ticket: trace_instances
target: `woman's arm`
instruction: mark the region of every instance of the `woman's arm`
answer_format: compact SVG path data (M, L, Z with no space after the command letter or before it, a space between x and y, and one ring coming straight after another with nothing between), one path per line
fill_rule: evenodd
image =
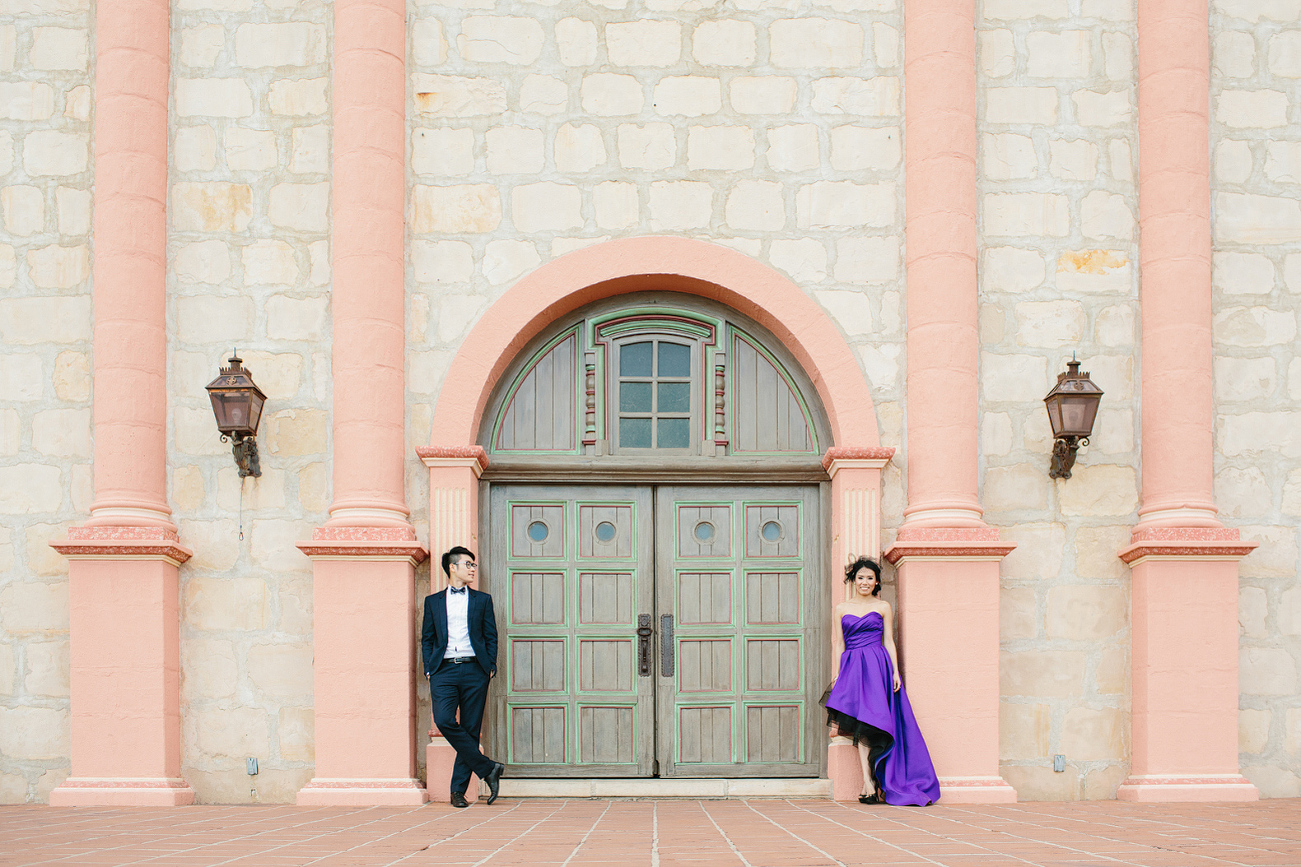
M832 648L832 683L838 678L841 656L844 651L844 641L841 623L841 605L836 605L833 609L831 626Z
M894 639L892 610L889 603L884 603L885 607L884 616L884 629L883 642L892 664L893 671L892 678L892 689L897 692L901 687L901 677Z

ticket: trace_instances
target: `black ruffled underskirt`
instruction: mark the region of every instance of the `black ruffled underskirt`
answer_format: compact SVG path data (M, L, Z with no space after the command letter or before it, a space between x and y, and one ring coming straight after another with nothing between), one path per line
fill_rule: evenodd
M879 769L885 755L893 745L893 737L884 731L838 710L827 708L827 723L829 727L835 725L839 735L851 738L855 746L866 742L869 752L869 766L874 778L873 782L876 788L880 789L879 782L882 776Z

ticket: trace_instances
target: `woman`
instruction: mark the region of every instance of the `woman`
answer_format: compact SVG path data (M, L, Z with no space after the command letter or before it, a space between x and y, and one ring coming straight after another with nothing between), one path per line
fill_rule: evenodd
M833 618L833 681L827 701L828 721L841 735L852 737L859 753L864 780L860 803L925 806L939 800L940 790L930 757L901 682L894 641L891 605L880 598L880 566L870 558L860 557L847 568L845 582L853 584L851 598L835 606Z

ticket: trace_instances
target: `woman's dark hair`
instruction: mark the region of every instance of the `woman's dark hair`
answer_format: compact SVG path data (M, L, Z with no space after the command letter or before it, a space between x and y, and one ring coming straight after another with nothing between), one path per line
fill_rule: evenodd
M857 573L860 569L865 568L869 569L875 576L875 586L872 592L872 596L879 596L881 588L881 570L879 564L870 558L864 556L856 559L847 567L845 574L845 579L846 583L854 581Z

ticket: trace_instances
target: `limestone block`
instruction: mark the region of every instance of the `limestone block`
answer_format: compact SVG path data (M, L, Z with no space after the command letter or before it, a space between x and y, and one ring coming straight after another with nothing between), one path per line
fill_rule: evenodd
M1128 625L1129 600L1122 585L1067 585L1054 587L1049 590L1047 600L1046 634L1050 638L1097 642L1111 639Z
M17 28L11 24L0 26L0 70L11 71L14 67L17 44Z
M246 511L258 511L284 508L286 501L285 495L286 477L284 470L264 467L261 477L239 478L236 466L223 466L217 473L217 492L216 501L219 508L233 514L242 509ZM295 357L301 367L301 357Z
M221 232L242 232L246 230L251 219L251 189L248 185L217 182L177 183L172 186L170 216L173 228L182 231Z
M1108 347L1122 347L1134 344L1135 312L1131 306L1116 305L1103 308L1096 315L1094 326L1094 339L1098 344Z
M819 302L848 335L855 336L872 334L873 320L870 301L865 293L854 291L841 291L819 291L816 296Z
M89 358L85 352L63 351L56 358L53 380L56 396L62 401L77 402L90 400Z
M5 228L13 235L28 236L44 231L45 218L44 191L34 186L14 184L0 189L0 207L3 211Z
M16 657L14 651L14 645L9 643L0 643L0 695L8 696L14 694L16 679Z
M1016 522L1001 529L1002 538L1017 544L1017 548L1003 559L1001 571L1003 578L1036 581L1055 578L1061 573L1066 547L1066 529L1062 523ZM1029 479L1023 473L1034 470L1043 480L1044 472L1039 463L1003 468L992 468L986 471L985 491L989 486L988 473L994 469L1019 470L1016 474L1009 473L1003 484L1008 488L1029 484ZM1025 506L1010 505L1009 509L1031 508L1028 500ZM1032 498L1042 498L1043 494L1031 494ZM1046 487L1041 480L1040 487Z
M872 79L837 77L818 78L814 82L811 104L814 111L824 114L847 114L862 117L896 117L900 115L900 81L897 77L881 76Z
M409 391L418 394L435 394L441 385L452 357L450 352L434 351L436 352L411 352L408 362L407 387ZM322 507L323 510L328 504L327 500Z
M6 244L0 244L0 287L13 287L17 274L17 263L14 248Z
M466 283L472 278L474 265L472 249L469 244L459 241L436 241L418 240L411 243L411 258L416 280L423 283Z
M177 8L181 10L204 10L237 12L249 10L252 6L252 0L178 0Z
M62 578L68 574L68 562L62 555L49 546L50 541L56 538L66 538L67 534L68 522L29 524L22 533L25 538L28 571L34 576Z
M1046 704L1024 704L1001 701L999 711L999 747L1000 759L1007 760L1033 759L1047 757L1049 753L1051 726L1051 707Z
M573 124L567 123L560 127L553 142L555 164L558 171L566 173L584 173L605 164L607 155L600 128L593 124Z
M497 187L491 183L478 185L436 186L416 185L413 189L413 209L412 230L419 233L460 234L477 234L496 230L501 220L501 200Z
M1288 769L1274 765L1256 765L1244 764L1241 769L1242 774L1259 789L1261 798L1294 798L1301 795L1301 778Z
M1062 253L1058 258L1055 279L1057 288L1066 295L1099 293L1134 294L1132 265L1123 254L1107 250L1094 249Z
M1127 407L1119 409L1108 409L1100 410L1095 424L1094 435L1090 439L1090 448L1096 450L1103 455L1129 455L1134 451L1135 427L1132 410Z
M797 94L797 85L795 79L787 77L766 76L764 77L738 77L732 80L729 89L729 98L733 109L742 114L787 114L793 109Z
M1290 343L1295 337L1297 332L1296 314L1291 311L1281 311L1263 307L1234 307L1218 311L1213 321L1213 333L1215 341L1220 345L1256 347L1271 346Z
M651 184L649 196L650 227L655 231L671 231L706 227L710 222L713 192L708 184L688 181L662 181Z
M770 243L769 260L773 266L785 272L795 281L802 284L821 282L826 279L826 248L819 240L806 239L775 239Z
M241 546L238 541L240 526L236 519L232 517L224 520L192 520L182 519L178 523L182 541L195 552L188 564L192 567L220 572L231 569L238 560Z
M287 761L314 762L314 711L312 707L282 707L278 710L277 723L277 738L280 750L280 757ZM308 688L312 685L309 679Z
M59 467L36 464L19 464L0 467L0 514L50 513L58 510L62 501L62 475Z
M280 295L269 297L266 303L267 336L274 339L320 341L327 333L328 299L323 297L305 298L296 298Z
M777 67L804 69L841 69L858 67L863 62L864 33L861 25L849 21L809 17L774 21L769 27L770 60Z
M1255 57L1255 43L1252 33L1229 30L1214 34L1212 57L1215 72L1222 76L1233 78L1246 78L1254 75Z
M12 169L14 165L14 141L12 133L7 130L0 130L0 175L7 175Z
M246 362L246 366L266 395L274 401L290 400L298 394L303 377L303 356L296 352L277 352L255 351L240 351Z
M1075 764L1068 763L1065 772L1054 772L1050 763L1040 766L1000 764L1000 775L1015 789L1019 801L1068 801L1077 799L1080 786L1080 770Z
M204 295L179 297L174 300L179 335L183 341L196 344L215 343L232 346L241 339L247 339L252 332L255 304L251 298L239 296L232 297Z
M1092 180L1097 176L1098 147L1088 140L1052 140L1050 144L1050 172L1053 176L1063 180L1074 180L1085 181Z
M474 168L474 133L472 129L417 128L412 131L412 144L411 167L415 174L451 177L469 174Z
M562 231L581 227L584 221L581 212L581 190L578 186L549 182L517 186L511 193L512 219L516 230L528 233L543 231Z
M987 20L1011 20L1037 18L1062 19L1070 17L1066 0L1043 0L1030 5L1014 0L986 0L983 7L983 17Z
M991 180L1004 180L1036 177L1038 171L1037 160L1032 139L1023 135L1006 133L1004 134L984 134L981 143L982 169L985 177Z
M1024 292L1037 287L1043 282L1046 272L1043 254L1037 251L1012 247L986 247L983 252L983 266L981 270L986 288L993 291Z
M894 183L859 184L848 181L821 181L799 187L796 193L797 226L802 229L820 229L842 227L885 227L894 225L896 209L896 191Z
M172 259L174 270L179 281L183 283L221 284L231 275L231 264L230 249L225 242L217 240L209 240L189 244L179 247Z
M1269 90L1234 90L1224 89L1215 101L1215 119L1231 128L1272 128L1285 126L1287 122L1288 97L1284 92Z
M700 64L729 67L751 67L756 59L756 32L753 22L726 19L701 21L692 35L693 56Z
M893 389L899 383L902 348L899 344L881 344L875 345L867 344L859 347L859 354L863 364L864 371L870 384L875 388L881 390ZM900 502L900 510L904 506Z
M1047 360L1041 357L1025 355L1007 355L982 352L980 362L982 393L986 401L1017 401L1035 403L1040 402L1048 390Z
M503 63L517 65L531 65L539 58L544 42L544 37L540 21L531 17L483 16L468 16L462 20L460 34L457 38L457 46L463 60L472 63Z
M1301 30L1294 30L1274 34L1268 41L1268 68L1273 75L1285 78L1301 78Z
M0 353L0 392L6 401L30 401L42 399L44 390L44 376L41 356L31 353Z
M610 63L615 66L639 66L664 67L676 64L681 56L681 26L676 22L643 19L638 21L611 23L606 26L605 32L607 51Z
M1103 649L1096 669L1094 686L1097 693L1101 695L1124 695L1129 685L1131 672L1127 644L1112 644Z
M1108 32L1102 34L1103 56L1104 60L1103 69L1107 79L1118 82L1129 82L1134 76L1134 51L1133 36L1128 32Z
M279 632L283 634L305 636L310 636L313 628L313 604L312 582L310 576L281 576L278 582L278 594L280 614L277 626ZM426 436L421 442L428 443L427 431Z
M89 409L53 409L35 413L32 417L32 446L36 451L46 455L65 457L89 457L91 453L91 421Z
M199 79L175 79L173 103L177 115L181 117L208 116L231 118L247 117L253 113L252 94L246 81L241 78L203 78Z
M323 512L329 507L329 475L326 465L322 463L312 463L300 470L298 474L299 503L306 512Z
M418 73L414 76L415 106L419 113L439 117L469 117L499 114L506 109L506 94L503 82L490 78L451 76Z
M544 166L543 130L520 126L504 126L489 129L486 134L487 157L486 162L488 171L495 175L515 173L539 173Z
M897 168L902 156L899 128L895 127L873 128L849 125L837 127L830 131L830 165L838 171L888 171Z
M308 116L325 114L328 109L327 91L328 78L316 79L284 79L273 82L270 86L267 100L272 114L290 116Z
M219 24L202 24L194 27L185 28L180 31L180 45L177 57L182 65L198 68L212 67L225 46L226 29Z
M66 289L77 287L90 277L89 249L84 245L67 247L55 245L31 250L27 254L28 273L34 285L41 288Z
M247 129L242 127L232 126L227 129L225 137L225 154L227 167L234 171L248 170L253 171L262 171L274 168L278 162L276 135L272 131Z
M268 216L272 224L279 227L304 232L328 232L330 217L329 203L330 183L306 184L281 183L270 188L268 204Z
M596 222L599 227L606 230L623 229L639 223L640 198L636 184L610 181L598 184L593 191L593 200Z
M270 735L266 712L259 708L241 706L225 708L220 705L202 704L191 708L183 717L184 742L194 745L193 750L217 767L227 766L243 768L245 756L268 757L270 753Z
M859 284L884 283L896 280L900 272L901 255L899 238L894 236L855 236L837 239L834 277L838 282Z
M556 115L568 110L569 98L568 86L561 79L544 75L531 75L526 77L520 88L519 97L521 111L549 115Z
M313 286L323 287L329 284L331 267L328 240L318 240L307 245L309 253L310 265L309 283Z
M562 64L569 67L588 66L596 63L598 47L596 24L573 16L559 20L554 28L556 47Z
M171 499L177 510L181 512L193 512L200 508L206 500L206 493L202 473L196 465L174 467L171 473Z
M657 83L653 92L653 105L657 114L663 116L680 116L697 117L718 112L722 106L721 85L719 79L700 76L666 76Z
M1110 516L1123 517L1135 512L1138 505L1138 489L1134 467L1102 464L1094 465L1076 463L1071 480L1057 480L1058 499L1062 515L1079 516Z
M27 121L45 120L54 113L54 91L49 85L42 82L22 81L24 82L0 82L0 119Z
M874 22L872 26L873 36L873 50L877 67L881 69L890 69L900 65L899 57L902 47L902 42L899 32L896 28L881 22Z
M1214 485L1216 503L1223 515L1236 518L1251 518L1264 520L1272 510L1272 494L1264 473L1257 467L1235 468L1230 467L1216 473Z
M773 181L738 181L726 196L725 217L728 226L735 230L777 231L784 227L786 221L782 185ZM813 242L822 253L822 277L825 278L825 250L819 242ZM773 240L775 246L779 241Z
M85 295L73 297L52 296L34 297L0 298L0 339L10 345L25 345L45 343L79 343L90 339L90 298Z
M543 262L537 252L537 246L531 241L515 241L500 240L489 242L484 252L483 271L489 282L495 286L504 286L518 280ZM470 312L462 310L472 306L476 312L483 303L483 299L475 297L446 296L440 300L440 307L450 313L452 304L457 302L459 315L452 319L440 314L438 321L438 335L445 341L450 341L462 335L471 324Z
M1043 302L1020 302L1015 305L1018 343L1024 346L1059 347L1077 345L1083 337L1086 324L1086 316L1083 305L1075 301L1047 301Z
M1013 124L1054 125L1057 119L1059 95L1057 89L1052 87L992 87L985 91L985 104L984 120L990 124Z
M70 693L70 674L69 643L66 639L55 641L37 641L27 642L24 649L26 673L24 679L24 689L28 695L40 697L67 697Z
M69 711L67 707L51 708L20 706L16 707L0 707L0 729L6 733L6 757L12 761L67 760L71 750Z
M209 125L178 127L172 142L173 157L177 170L182 172L197 171L209 171L216 167L216 154L217 138L215 129Z
M767 161L770 167L777 171L787 171L798 172L812 169L820 165L820 158L817 126L812 124L798 124L773 128L768 131Z
M1275 269L1272 261L1263 255L1253 253L1218 251L1213 254L1213 286L1228 294L1267 294L1273 290L1275 282Z
M644 96L640 83L632 76L607 73L599 73L584 77L580 91L582 105L584 112L598 116L614 116L639 114L644 106Z
M264 419L267 451L273 455L299 456L325 453L327 449L328 413L320 410L302 409L288 409L279 411Z
M490 280L496 283L511 282L531 267L540 263L535 248L526 241L501 240L491 243L485 256L484 269ZM438 336L441 342L449 343L464 334L471 326L485 306L486 299L477 295L450 294L440 297L438 304ZM494 275L499 275L501 279L494 279Z
M257 240L241 249L241 254L244 271L244 284L251 285L291 284L297 281L299 272L294 249L287 242L276 240Z
M978 308L978 319L977 323L979 339L982 344L997 344L1003 341L1005 333L1005 309L999 305L988 303L981 303Z
M1026 67L1027 75L1032 78L1063 78L1078 79L1090 76L1092 51L1090 30L1068 30L1058 32L1030 31L1026 37L1027 60Z
M1289 708L1286 713L1285 728L1285 748L1290 755L1294 756L1301 755L1301 708Z
M617 130L617 145L621 165L626 168L637 168L651 170L661 170L672 166L676 159L676 142L673 125L668 123L651 123L646 125L628 124L620 124Z
M1218 180L1230 183L1244 183L1250 176L1252 169L1252 156L1249 145L1246 141L1224 140L1216 144L1214 151L1214 167L1215 175Z
M54 633L66 633L68 629L68 585L66 579L48 582L28 581L11 581L0 588L0 624L9 637L48 636ZM0 479L4 475L3 470L9 468L0 468Z
M1125 184L1134 184L1134 169L1130 144L1128 140L1114 139L1108 142L1108 159L1110 166L1110 173L1112 178Z
M1044 236L1065 237L1070 231L1069 200L1067 196L1044 193L1027 192L1023 193L993 193L985 194L982 201L983 223L986 234L996 236Z
M1052 697L1077 697L1083 694L1088 655L1085 651L1050 650L1038 648L1030 650L1013 652L1003 650L1000 654L1000 686L1002 696L1028 696L1041 700Z
M1008 29L979 29L977 33L977 55L979 67L983 75L989 78L1001 78L1015 72L1016 54L1013 33Z
M687 146L687 158L688 168L694 170L736 170L753 168L755 160L755 140L752 128L737 126L712 126L708 127L691 127L688 133Z
M20 417L16 409L2 409L0 413L0 455L11 456L17 454L21 447L22 429ZM12 552L5 541L0 540L0 571L6 570L7 551Z
M1268 179L1278 183L1301 184L1301 142L1267 142L1266 149L1265 174Z
M1268 601L1266 592L1263 588L1246 586L1239 589L1238 604L1238 621L1241 635L1251 638L1261 638L1267 635L1266 619L1268 612Z
M202 631L259 630L267 627L268 611L267 589L263 579L250 577L216 577L193 574L182 585L183 622L193 629Z
M1239 649L1239 683L1241 692L1246 695L1275 695L1282 696L1293 695L1297 690L1297 674L1295 661L1287 649L1273 647L1247 647Z
M247 664L250 680L265 694L278 698L294 698L311 697L313 689L313 649L311 643L303 644L258 644L251 647L247 654Z
M1086 90L1077 91L1072 95L1077 119L1080 124L1085 126L1106 127L1128 124L1132 121L1134 111L1130 92L1125 89L1104 93Z
M83 133L67 133L51 130L44 130L27 133L24 144L24 166L28 174L34 176L65 176L85 172L89 165L89 138Z
M232 642L218 639L190 637L182 639L180 647L182 696L188 702L198 699L234 699L239 678L239 670Z
M1127 759L1128 741L1128 722L1125 712L1118 708L1101 707L1097 708L1076 707L1069 710L1063 719L1060 746L1064 754L1072 761L1097 761Z
M418 18L411 25L411 34L412 58L417 66L426 67L436 67L446 62L448 47L443 33L442 22L435 18Z
M1013 447L1011 420L1007 413L984 412L981 418L981 453L985 455L1008 455Z
M288 66L301 67L323 63L327 56L327 36L323 25L304 22L288 22L284 23L247 23L239 25L235 32L235 58L238 65L245 68L281 67Z
M1294 528L1286 526L1254 526L1242 525L1242 537L1258 542L1260 546L1240 562L1240 576L1245 579L1268 578L1283 578L1292 579L1296 573L1295 565L1298 560L1297 537Z
M1215 7L1217 11L1231 17L1253 22L1264 20L1271 20L1291 23L1301 17L1301 0L1217 0Z
M1038 615L1035 589L1028 587L1009 588L1005 586L1000 592L1000 640L1006 642L1032 639L1038 636Z
M987 512L997 513L1048 508L1047 486L1044 482L1044 476L1040 467L1021 464L1004 467L990 467L985 472L982 501Z

